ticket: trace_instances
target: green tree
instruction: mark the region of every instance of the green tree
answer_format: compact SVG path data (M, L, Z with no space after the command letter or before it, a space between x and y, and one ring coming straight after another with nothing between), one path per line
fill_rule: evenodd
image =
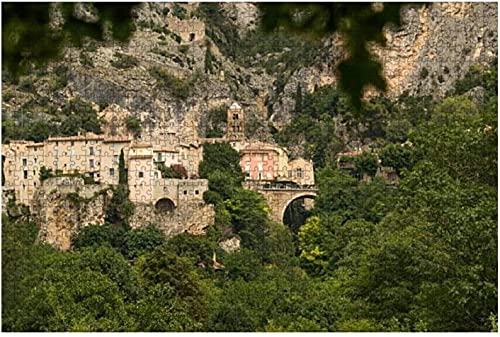
M211 52L210 46L207 46L205 54L205 61L204 66L205 64L205 73L209 74L213 74L214 73L213 60L213 56Z
M43 165L40 169L40 174L39 172L40 177L39 177L41 182L45 181L45 180L54 176L54 175L51 168L48 169L44 166Z
M125 167L125 162L123 148L120 153L119 160L119 185L128 185L128 175L127 171Z
M133 214L135 209L135 205L130 201L128 196L129 194L128 186L119 184L113 188L113 193L112 197L110 201L106 206L105 221L117 227L122 228L128 230L129 226L128 219Z
M209 174L217 170L225 173L236 182L239 182L243 181L244 177L240 167L239 160L240 160L238 152L231 147L228 143L217 143L213 144L203 144L203 159L199 165L199 173L201 178L208 178Z
M125 120L125 124L127 129L134 134L135 137L139 137L142 131L142 128L140 120L137 117L133 116L128 116Z
M241 237L243 246L252 249L256 249L262 246L268 225L268 206L263 196L257 192L240 188L231 199L225 200L225 205L230 214L232 227L237 234Z
M480 108L466 97L451 97L446 99L435 108L431 119L423 124L411 135L410 139L415 145L419 158L425 158L448 171L451 176L468 181L480 183L491 186L497 186L497 160L496 156L497 150L497 112L498 106L496 97L490 99L486 105Z
M192 265L196 265L201 262L207 266L211 266L213 253L218 249L216 238L209 234L203 236L186 233L182 233L171 238L167 242L166 247L180 257L184 257L190 260Z
M182 311L186 311L189 317L182 317L186 324L178 331L186 331L201 330L208 316L206 299L203 287L199 277L189 259L177 256L171 250L166 247L159 247L152 252L143 256L138 260L137 265L138 269L146 287L150 290L164 292L163 298L160 298L156 301L178 301ZM173 312L174 316L181 313ZM170 321L166 324L172 324Z
M343 274L347 276L344 285L353 298L363 298L361 317L382 323L387 330L403 329L437 331L483 331L491 329L488 318L491 313L495 312L496 300L497 265L495 255L497 251L496 236L496 191L467 183L462 183L450 177L446 172L427 162L420 162L402 183L403 196L398 203L396 210L385 217L373 232L368 243L361 246L357 254L347 253L341 262Z
M124 234L123 240L123 244L120 248L122 253L126 258L131 259L135 259L140 256L152 251L157 247L163 245L166 241L165 235L156 227L150 224L149 226L142 228L135 229L128 231Z
M379 154L382 166L390 167L396 170L399 175L403 169L407 169L411 168L412 162L412 155L411 150L403 145L399 144L389 144L382 149Z
M374 177L377 172L378 166L378 161L376 157L372 154L368 153L364 153L354 158L354 162L356 167L356 171L360 173L361 174L366 174L371 177Z
M17 262L21 266L26 262L30 266L28 270L21 267L23 274L18 281L17 289L20 290L15 314L11 320L7 320L8 328L13 331L128 331L131 327L131 321L126 312L125 297L134 293L124 294L123 290L137 282L129 281L120 268L127 268L127 264L119 263L123 258L105 250L101 250L94 253L88 251L84 253L84 258L78 254L57 251L45 245L32 245L26 252L25 257ZM113 279L123 286L121 288Z
M74 238L72 243L74 248L77 249L86 247L90 247L97 248L101 246L106 246L118 248L122 247L124 239L125 230L116 226L112 226L110 223L102 225L91 225L83 227L80 231Z

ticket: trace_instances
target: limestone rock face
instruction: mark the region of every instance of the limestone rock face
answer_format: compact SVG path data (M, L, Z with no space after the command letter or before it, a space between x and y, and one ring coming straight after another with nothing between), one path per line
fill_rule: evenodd
M240 36L242 36L247 32L256 28L259 18L259 13L257 8L255 4L251 3L243 2L225 2L221 4L225 15L232 20L236 24L239 29Z
M72 240L79 231L84 227L90 225L104 225L104 213L105 205L111 196L101 185L84 185L83 178L64 177L48 178L35 194L33 209L36 220L40 225L38 240L49 243L62 250L69 250L71 247Z
M399 95L406 91L409 95L424 94L443 97L456 80L462 77L473 63L490 63L496 56L498 35L497 22L497 3L435 3L431 5L418 8L410 7L403 9L403 29L398 31L387 29L386 36L388 43L387 48L375 50L384 64L384 74L388 80L389 93L393 96Z
M30 75L34 88L33 92L25 92L13 83L4 83L3 88L12 98L3 102L3 114L11 116L21 113L35 119L50 118L46 104L58 107L77 96L101 106L115 104L141 120L143 133L152 133L166 125L177 127L187 124L194 125L199 136L205 136L209 109L237 101L242 105L247 117L247 137L265 141L272 141L270 126L280 129L291 120L297 83L301 84L304 92L313 91L315 87L336 83L335 72L336 66L345 56L342 39L338 34L324 38L311 60L299 60L299 65L285 72L287 60L279 58L287 51L252 55L249 62L243 64L227 51L224 44L227 39L242 39L260 24L258 8L252 3L221 3L221 14L227 27L235 27L237 35L214 36L212 27L201 16L198 3L175 3L185 11L185 19L174 17L174 3L143 3L135 11L136 31L128 42L123 44L91 41L81 48L69 48L61 61L51 64L45 72ZM387 44L385 48L372 46L382 63L388 84L388 95L394 97L404 93L422 95L443 96L458 78L463 77L473 63L487 63L497 57L497 3L432 3L425 6L406 5L402 11L402 28L386 28ZM61 66L68 68L67 81L55 90L54 71ZM91 7L81 5L78 14L87 20L95 20ZM205 58L209 49L212 56L212 71L205 70ZM123 58L136 60L130 64L120 64ZM263 67L267 60L273 61L271 69ZM206 35L199 31L204 24ZM367 96L377 94L371 90ZM193 32L187 31L191 24ZM195 34L190 42L191 33Z

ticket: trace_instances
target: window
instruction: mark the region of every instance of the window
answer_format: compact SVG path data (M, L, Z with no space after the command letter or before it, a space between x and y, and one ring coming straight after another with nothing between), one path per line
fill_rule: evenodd
M154 172L154 178L158 178L158 172Z
M25 169L23 173L24 179L28 179L28 171L26 170Z
M34 158L34 163L37 163L37 158Z
M157 156L157 161L161 162L162 160L162 153L158 153Z
M119 156L118 155L114 155L114 163L119 163Z
M89 165L92 169L94 166L94 161L95 160L91 159L89 161Z
M94 147L90 147L89 149L90 153L90 155L94 155L95 154L94 151Z
M109 174L110 176L114 176L115 172L114 168L110 168L109 170Z
M198 195L199 195L199 191L197 190L195 190L195 194Z
M292 170L289 170L288 173L288 177L292 177Z
M191 42L195 40L195 33L190 33L189 36L189 41Z
M140 171L139 170L138 176L139 178L143 178L144 176L144 172Z
M239 118L238 114L233 114L233 120L238 120Z
M262 178L262 172L259 172L258 175L258 179L261 180Z
M70 145L71 143L71 146L74 146L74 141L71 141Z
M302 178L302 168L297 168L296 172L296 176L299 178Z
M22 161L23 166L27 166L27 159L25 158L23 158Z
M187 195L187 190L184 190L183 194L184 192L184 195Z

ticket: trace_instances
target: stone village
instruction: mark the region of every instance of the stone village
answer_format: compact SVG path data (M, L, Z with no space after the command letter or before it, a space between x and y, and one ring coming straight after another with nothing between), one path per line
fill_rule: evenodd
M107 186L118 184L119 158L122 150L128 175L129 198L137 206L130 221L132 229L154 223L168 235L184 232L200 233L215 220L213 206L203 203L203 193L208 190L208 180L198 178L198 164L203 159L203 143L228 142L240 153L240 166L246 177L244 187L258 190L267 200L271 209L271 219L281 222L286 208L293 200L306 197L315 198L313 163L302 158L289 159L287 150L272 144L250 141L245 138L245 113L237 103L233 103L227 112L227 125L225 137L219 138L182 137L175 130L169 129L159 137L144 136L139 139L129 136L113 136L106 133L99 135L90 133L69 137L50 137L42 143L19 140L2 145L3 178L2 197L4 209L9 202L27 206L41 225L39 239L49 242L62 249L70 249L72 236L83 226L104 223L104 208ZM185 172L183 179L163 178L160 166L167 167L175 166L182 167ZM86 201L76 208L67 200L67 196L73 194ZM40 176L41 169L57 172L56 176L41 181ZM92 179L94 184L84 184L84 177Z

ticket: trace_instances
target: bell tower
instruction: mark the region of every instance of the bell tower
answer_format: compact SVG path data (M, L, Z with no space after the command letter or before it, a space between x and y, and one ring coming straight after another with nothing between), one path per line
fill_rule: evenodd
M244 133L244 112L240 105L235 102L229 107L227 114L227 119L226 138L229 140L243 140L245 136Z

